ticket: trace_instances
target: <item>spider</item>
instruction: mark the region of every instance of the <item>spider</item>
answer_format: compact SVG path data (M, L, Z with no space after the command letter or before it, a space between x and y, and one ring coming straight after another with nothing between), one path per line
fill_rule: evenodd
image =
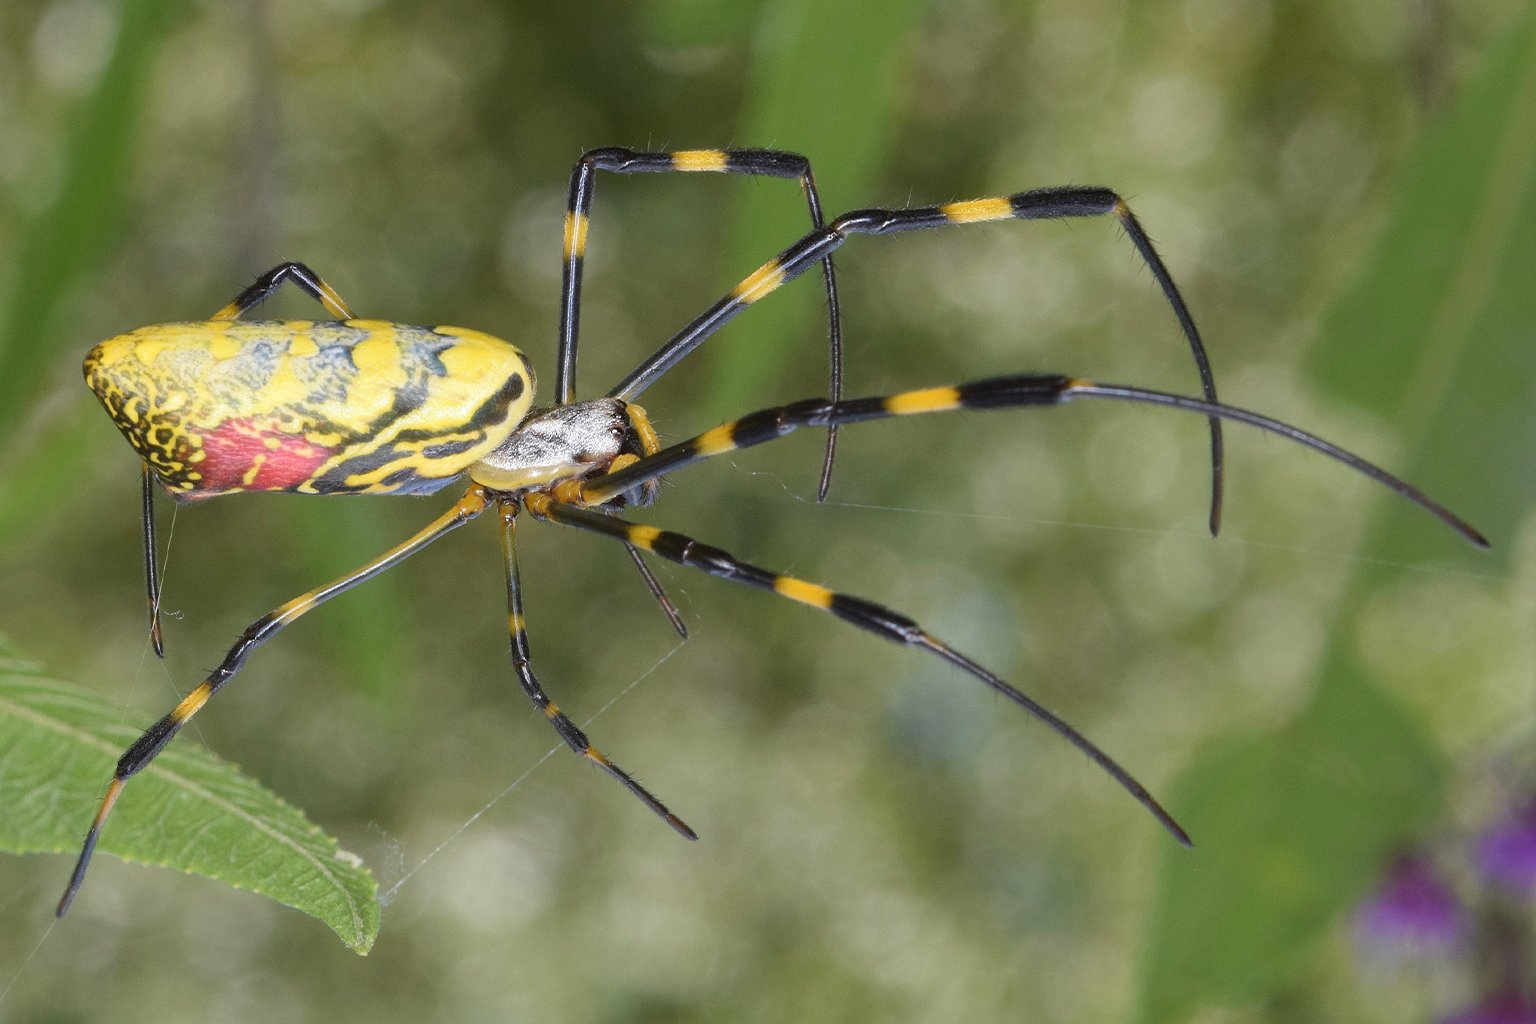
M98 344L84 359L85 379L143 462L143 531L152 638L161 652L152 494L156 482L181 502L261 489L306 494L425 494L467 475L469 486L451 507L415 535L350 573L286 602L249 625L216 668L123 753L91 824L57 913L66 914L83 881L102 828L124 788L237 673L255 649L302 615L388 569L489 510L499 524L513 668L525 694L575 753L600 767L680 834L697 839L693 829L593 744L551 699L533 671L516 556L515 527L521 515L609 537L626 546L654 596L683 635L683 622L642 559L647 553L819 609L883 638L925 651L973 677L1038 718L1112 777L1182 845L1193 845L1183 827L1127 770L1056 714L911 619L880 604L756 566L687 536L630 521L620 513L655 501L661 477L704 459L776 439L807 426L828 431L819 494L827 493L837 427L868 420L960 410L988 410L1096 399L1166 406L1203 415L1212 423L1212 533L1220 523L1223 419L1245 423L1317 450L1395 490L1480 547L1488 543L1473 527L1408 483L1315 435L1261 414L1218 403L1200 336L1171 276L1122 198L1106 188L1058 187L944 205L851 211L825 223L808 161L796 154L767 150L635 151L603 148L585 153L573 172L566 218L556 405L534 407L534 374L528 358L510 343L475 330L358 319L334 289L302 263L285 262L264 274L209 320L143 327ZM1195 397L1056 375L1017 375L855 399L841 396L840 316L831 254L849 238L1008 219L1051 219L1112 215L1126 231L1179 319L1202 379L1203 396ZM739 283L599 399L576 401L577 314L588 223L597 172L710 171L798 179L808 203L812 230ZM738 313L819 263L828 299L832 395L764 409L665 448L635 398ZM240 319L289 281L320 303L334 320L268 321Z

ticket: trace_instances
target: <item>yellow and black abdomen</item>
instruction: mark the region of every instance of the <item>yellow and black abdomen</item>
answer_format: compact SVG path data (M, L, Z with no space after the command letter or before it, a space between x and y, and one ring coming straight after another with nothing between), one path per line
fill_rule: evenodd
M114 337L93 348L84 361L85 379L121 431L170 492L186 500L240 491L395 494L434 492L492 450L515 429L533 403L534 379L527 358L511 343L470 329L362 321L230 321L157 324Z

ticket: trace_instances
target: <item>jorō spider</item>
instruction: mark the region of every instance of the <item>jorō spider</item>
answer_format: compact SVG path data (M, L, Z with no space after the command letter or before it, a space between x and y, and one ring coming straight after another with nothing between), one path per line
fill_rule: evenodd
M347 575L300 595L251 623L214 671L121 755L57 911L62 917L80 888L103 825L125 786L241 668L252 651L300 616L390 568L490 509L497 515L505 573L513 667L524 692L575 752L603 769L684 837L697 835L645 787L601 752L547 695L532 668L515 547L515 527L521 515L602 535L626 545L647 584L681 633L682 621L642 559L648 553L820 609L884 638L933 654L1026 709L1105 770L1184 845L1191 841L1176 821L1126 769L1051 711L902 614L868 600L755 566L686 536L629 521L620 513L655 501L660 478L701 460L815 427L829 431L820 492L826 494L837 427L862 421L948 411L1055 405L1082 398L1182 408L1210 419L1213 469L1212 532L1220 522L1223 419L1245 423L1315 449L1389 487L1480 547L1487 543L1475 529L1411 485L1315 435L1258 413L1219 403L1198 331L1173 280L1124 200L1106 188L1062 187L932 206L854 210L825 223L808 161L794 154L763 150L697 150L657 154L607 148L586 153L573 173L565 225L564 282L554 406L535 407L532 364L514 345L475 330L358 319L336 291L300 262L279 264L208 320L142 327L99 344L85 359L86 381L143 461L145 562L154 644L160 649L152 495L155 481L182 502L262 489L305 494L424 494L467 475L468 487L452 506L414 536ZM1108 215L1120 222L1172 307L1194 356L1204 389L1200 398L1056 375L1017 375L855 399L841 397L840 317L831 254L850 238L1009 219L1053 219ZM752 273L601 397L578 402L574 397L580 285L596 172L710 171L797 179L805 193L813 226L810 232ZM820 264L828 300L832 396L763 409L665 448L635 398L724 324L780 286ZM264 321L241 317L288 281L318 301L333 320Z

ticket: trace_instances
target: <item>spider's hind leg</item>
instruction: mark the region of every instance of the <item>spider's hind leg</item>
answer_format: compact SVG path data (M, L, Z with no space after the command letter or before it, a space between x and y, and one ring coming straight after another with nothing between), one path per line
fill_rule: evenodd
M142 463L142 530L146 586L149 610L151 646L158 657L164 658L163 632L160 611L161 586L158 562L154 505L154 477L149 463Z
M193 717L239 672L253 651L292 622L335 597L379 575L482 513L490 501L484 489L473 486L449 509L418 533L352 572L290 600L250 624L213 671L169 712L147 729L119 758L103 799L88 830L71 877L55 913L62 918L67 913L81 887L105 823L127 782L147 767Z
M287 261L265 272L229 304L211 316L210 320L234 320L271 296L285 282L291 282L317 301L337 320L355 319L352 310L336 291L305 264L294 261Z

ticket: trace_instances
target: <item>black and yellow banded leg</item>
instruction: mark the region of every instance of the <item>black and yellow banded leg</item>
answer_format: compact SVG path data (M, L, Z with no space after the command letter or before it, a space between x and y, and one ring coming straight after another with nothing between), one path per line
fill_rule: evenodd
M790 576L770 572L684 535L626 521L549 500L546 495L533 495L525 502L529 512L536 517L607 536L718 577L762 589L831 614L873 634L905 646L918 648L940 657L1010 699L1068 741L1120 784L1184 846L1193 845L1186 832L1148 791L1128 771L1059 716L963 654L924 631L914 620L878 604Z
M803 427L822 427L904 416L952 411L1059 405L1076 399L1101 399L1167 407L1246 424L1314 449L1374 480L1427 511L1480 548L1489 544L1477 530L1419 489L1365 459L1307 431L1256 412L1166 392L1055 375L1018 375L837 402L818 398L761 410L669 447L593 480L577 482L559 492L562 499L583 506L600 505L632 488L707 458L774 440Z
M519 510L512 500L499 500L497 505L504 561L508 608L508 621L513 665L523 691L536 708L541 711L567 745L578 754L607 772L680 834L689 839L698 839L695 832L636 780L591 744L584 732L547 696L531 667L531 659L526 629L515 543L515 520Z
M619 148L601 148L585 152L573 170L566 215L559 352L556 380L556 400L562 405L574 400L581 280L596 176L599 171L622 174L653 173L719 173L799 180L814 230L824 225L821 203L809 160L800 154L768 149L709 149L645 152ZM834 399L841 397L843 380L840 309L834 268L830 256L822 261L828 316L830 394ZM829 429L818 495L824 501L829 486L836 445L836 431Z
M1000 220L1047 220L1112 215L1127 233L1170 304L1186 338L1201 379L1204 398L1213 403L1217 400L1213 374L1197 327L1180 292L1145 231L1122 198L1108 188L1068 186L1038 189L1006 196L902 209L861 209L841 215L821 230L813 231L754 272L662 346L608 393L625 401L640 394L681 359L747 308L837 250L852 235L882 235ZM1209 521L1212 534L1219 532L1223 490L1223 442L1219 420L1211 418L1212 495Z
M322 305L333 318L339 320L353 319L355 314L335 290L303 263L289 261L278 265L263 274L230 303L211 316L210 320L237 319L251 308L266 300L286 282L291 282Z
M335 597L384 572L482 513L490 502L485 490L474 486L449 509L417 534L351 573L290 600L249 625L216 668L166 715L143 733L121 756L102 802L89 829L69 883L57 907L57 916L64 916L79 891L104 824L128 780L144 769L193 717L241 668L254 650L292 622Z
M288 261L271 268L227 305L213 314L209 320L234 320L269 297L285 282L291 282L324 306L333 317L339 320L353 319L354 314L335 290L303 263ZM142 516L146 572L146 583L150 608L152 645L157 655L164 658L162 625L159 614L160 592L157 567L155 562L156 538L152 496L151 470L146 462L144 469Z
M322 304L333 317L340 320L354 319L354 314L337 292L304 264L290 261L281 264L264 273L230 303L212 315L209 320L234 320L269 297L285 282L291 282ZM157 656L164 658L163 632L160 614L160 587L156 553L157 548L153 501L153 485L151 468L145 462L144 469L142 515L146 583L150 613L150 633L152 646Z
M208 318L214 321L236 319L269 297L285 282L291 282L317 301L337 320L354 319L353 312L335 290L303 263L288 261L271 268L227 305ZM151 472L147 462L144 469L142 516L147 586L151 620L151 641L157 655L163 658L163 633L159 614L160 592L157 566L155 561L156 543Z

